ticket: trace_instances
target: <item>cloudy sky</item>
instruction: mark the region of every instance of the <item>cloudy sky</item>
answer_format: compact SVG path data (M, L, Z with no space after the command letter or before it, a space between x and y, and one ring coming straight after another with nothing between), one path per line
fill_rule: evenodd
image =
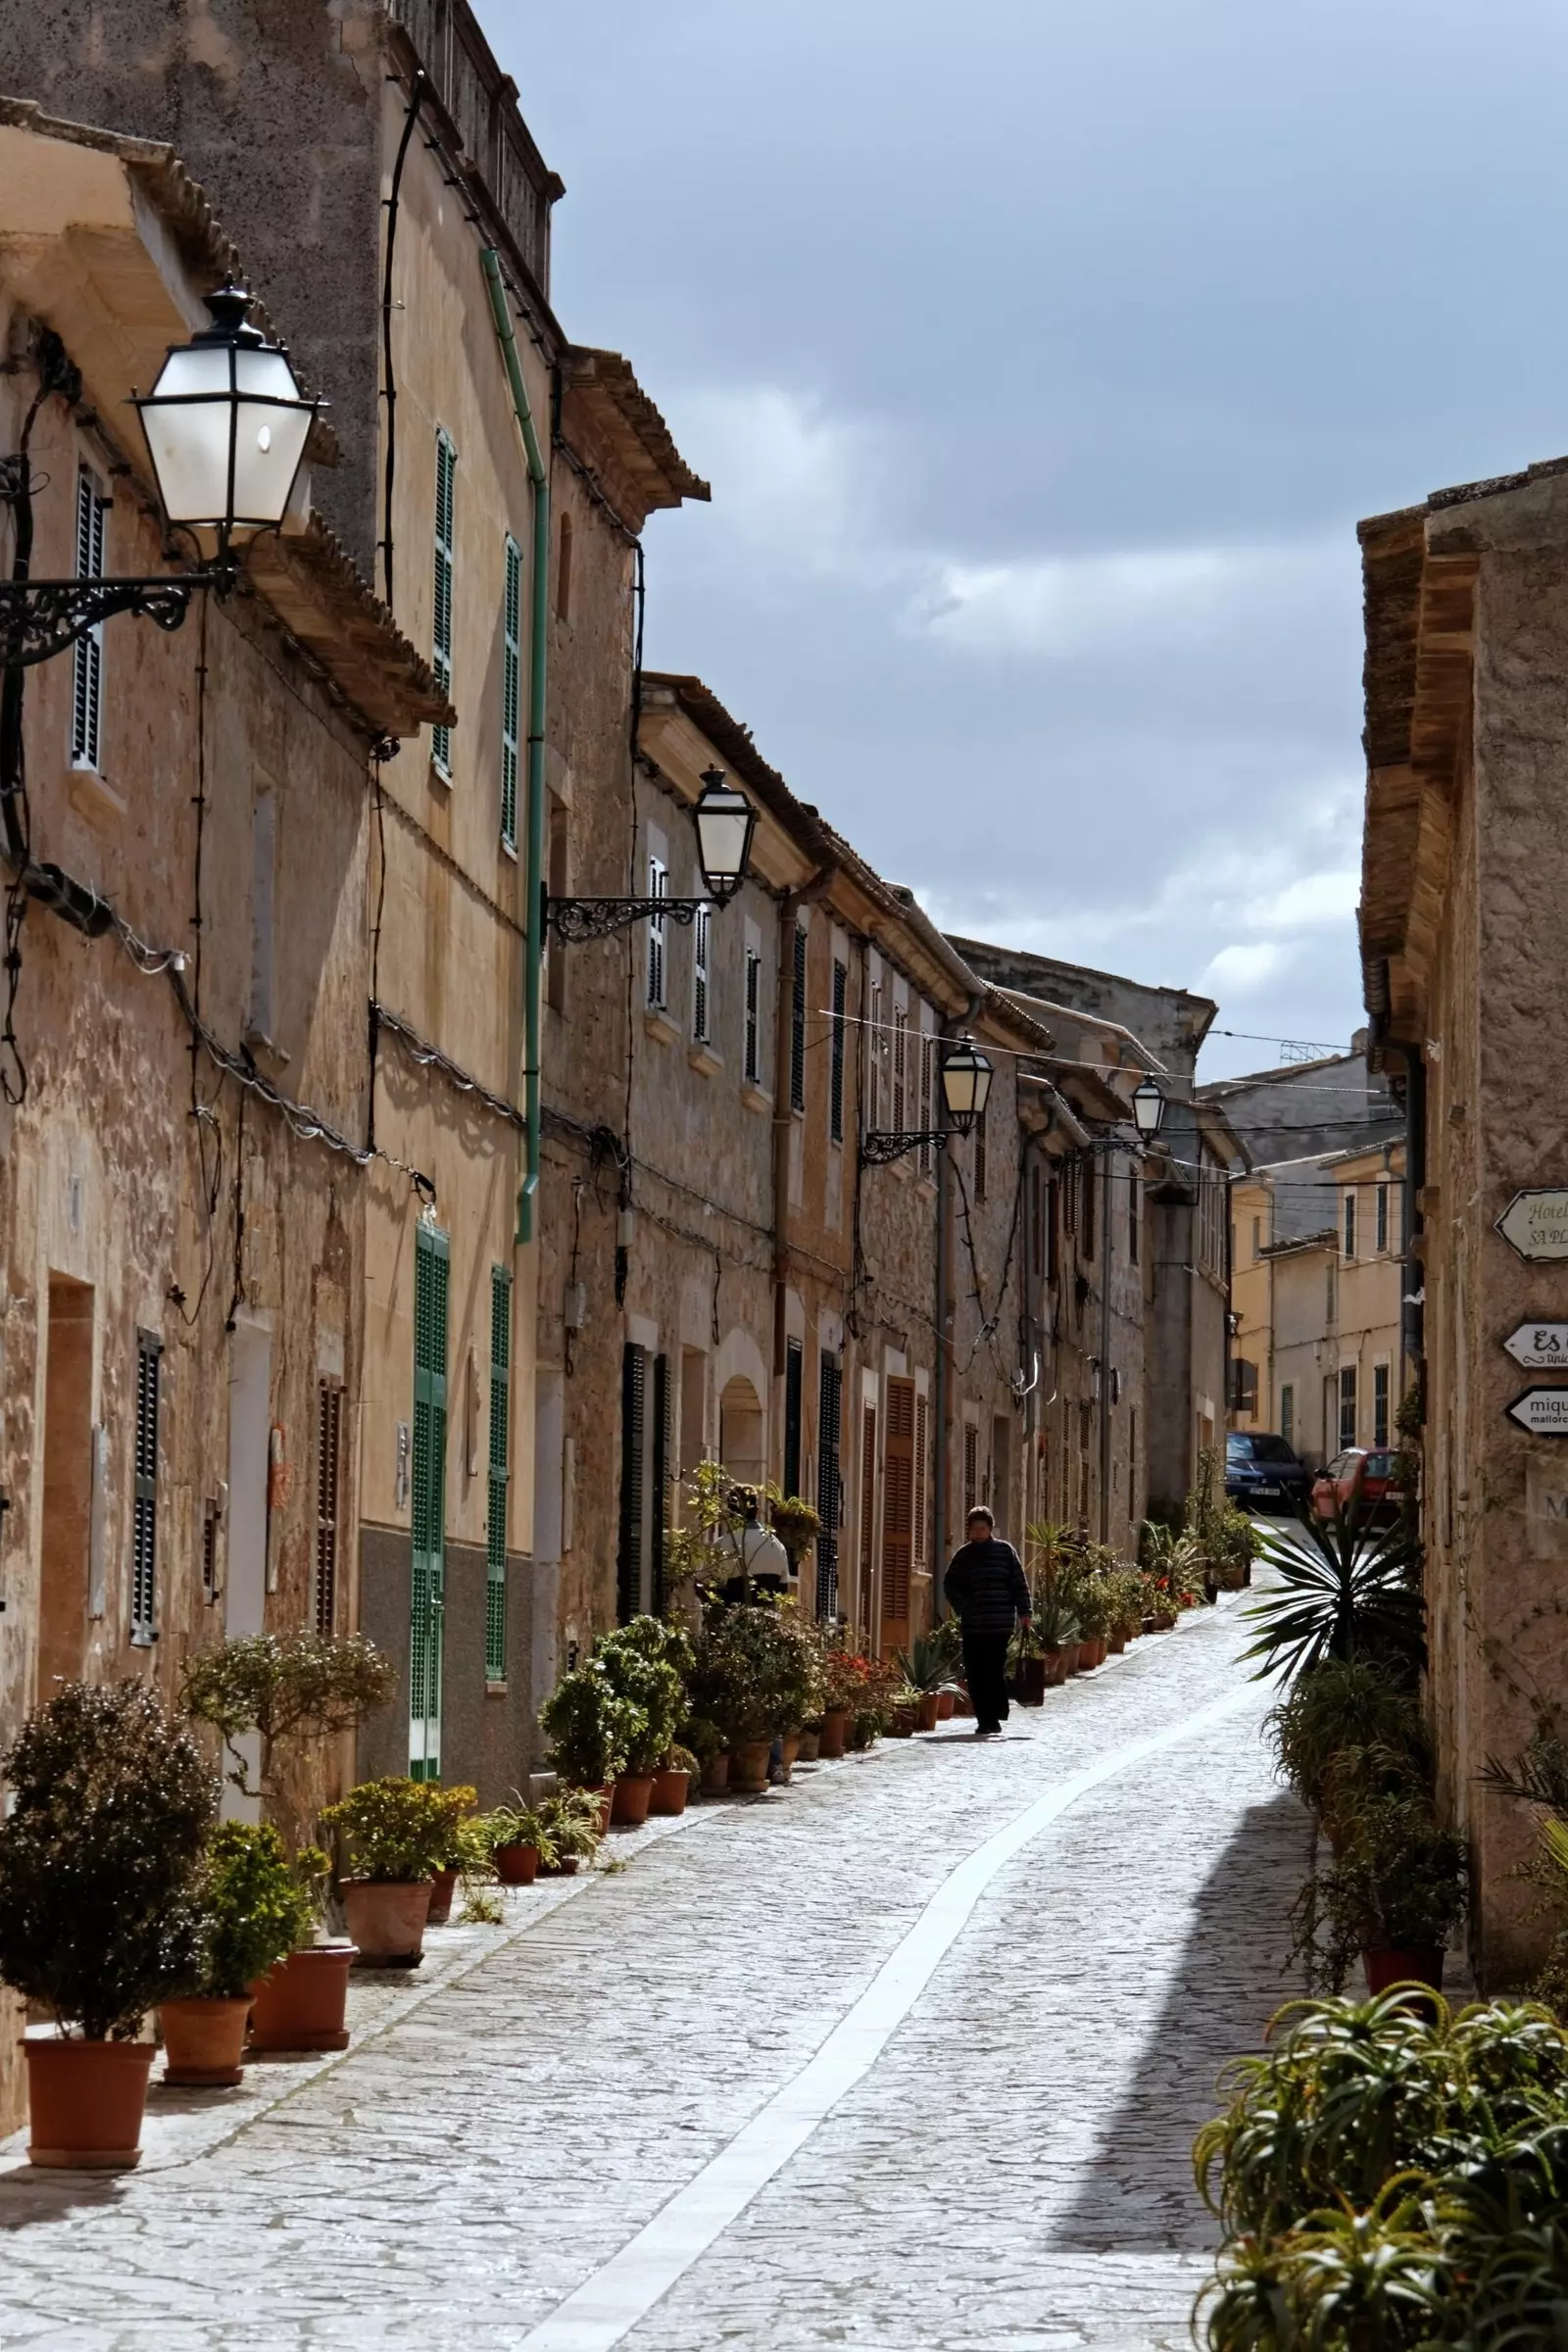
M1284 1039L1345 1041L1360 1016L1353 927L1360 802L1357 516L1567 449L1568 14L1541 0L576 0L564 11L479 0L480 16L567 195L556 212L554 303L571 336L626 352L714 500L649 524L649 659L702 674L793 784L949 926L1214 995L1221 1026ZM1273 1060L1271 1044L1214 1042L1208 1076Z

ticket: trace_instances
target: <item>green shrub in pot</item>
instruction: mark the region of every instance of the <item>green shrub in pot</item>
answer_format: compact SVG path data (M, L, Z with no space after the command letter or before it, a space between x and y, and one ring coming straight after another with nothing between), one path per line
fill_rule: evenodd
M220 1823L211 1832L198 1890L201 1938L200 1965L179 1988L188 1997L234 2000L313 1932L317 1904L273 1827L230 1822Z
M693 1683L693 1703L702 1714L717 1721L731 1744L769 1740L813 1718L825 1699L823 1658L808 1629L799 1626L793 1607L762 1596L749 1604L710 1604L698 1642Z
M602 1668L616 1695L637 1709L642 1723L628 1741L623 1773L639 1778L655 1772L672 1742L688 1707L686 1678L694 1663L690 1641L683 1630L645 1614L606 1636L596 1646L593 1659Z
M583 1788L601 1788L624 1773L631 1748L645 1736L646 1718L641 1707L621 1694L604 1661L592 1656L585 1664L564 1674L540 1711L539 1721L551 1743L551 1762L562 1779Z
M124 1681L102 1687L69 1684L28 1718L3 1764L12 1808L0 1825L0 1981L45 2009L62 2033L97 2041L137 2039L144 2015L199 1969L203 1935L198 1886L220 1785L191 1734L139 1683Z
M324 1809L320 1817L322 1828L345 1835L357 1876L376 1884L419 1884L450 1868L457 1823L475 1803L476 1791L470 1787L445 1788L399 1775L358 1785L339 1802Z

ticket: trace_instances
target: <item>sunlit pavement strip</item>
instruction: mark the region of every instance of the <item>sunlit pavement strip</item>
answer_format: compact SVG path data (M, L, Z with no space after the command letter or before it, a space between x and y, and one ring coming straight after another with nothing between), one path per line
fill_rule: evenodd
M611 2352L740 2215L875 2062L970 1918L978 1898L1001 1870L1091 1789L1257 1705L1256 1690L1245 1684L1185 1721L1122 1747L1056 1786L990 1838L954 1871L866 1991L809 2063L638 2235L521 2341L517 2352Z

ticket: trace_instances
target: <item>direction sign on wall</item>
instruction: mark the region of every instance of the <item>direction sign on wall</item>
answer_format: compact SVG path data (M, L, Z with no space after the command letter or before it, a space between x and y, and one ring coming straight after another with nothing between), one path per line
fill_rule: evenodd
M1532 1387L1514 1398L1505 1409L1508 1417L1532 1435L1568 1439L1568 1387L1556 1388Z
M1494 1228L1523 1259L1533 1262L1568 1259L1568 1187L1523 1191L1516 1194Z
M1568 1322L1542 1322L1523 1323L1502 1343L1506 1351L1524 1368L1535 1370L1568 1370Z

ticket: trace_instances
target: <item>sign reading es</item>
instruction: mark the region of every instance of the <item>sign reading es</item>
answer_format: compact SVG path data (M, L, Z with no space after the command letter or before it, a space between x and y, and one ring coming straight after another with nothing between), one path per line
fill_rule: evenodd
M1568 1187L1517 1192L1494 1228L1506 1240L1521 1258L1532 1262L1568 1259Z
M1568 1322L1532 1322L1520 1325L1503 1343L1504 1348L1524 1369L1561 1369L1568 1366Z

